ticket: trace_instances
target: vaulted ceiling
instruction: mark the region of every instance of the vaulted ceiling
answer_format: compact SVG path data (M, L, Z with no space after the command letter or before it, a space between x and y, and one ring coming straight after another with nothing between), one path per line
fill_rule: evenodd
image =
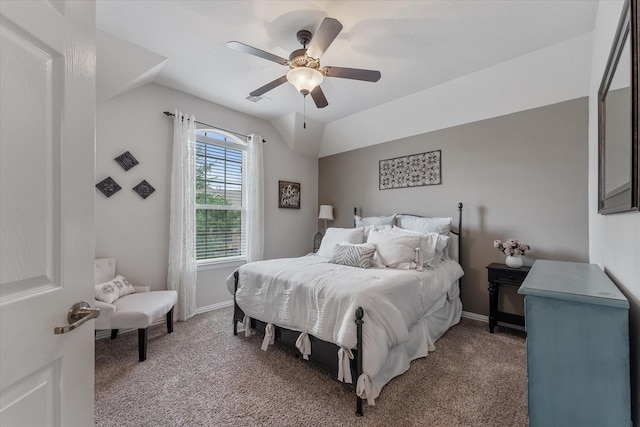
M97 0L97 87L99 100L106 100L147 83L154 82L271 122L289 144L299 136L300 118L306 109L307 120L318 125L308 141L321 141L323 126L335 121L402 98L465 75L473 73L593 31L598 2L592 0L420 1L212 1ZM289 67L227 48L227 42L236 40L285 58L301 46L296 39L296 32L304 28L314 33L325 17L335 18L342 23L343 29L321 58L322 65L379 70L383 77L376 83L326 77L321 86L330 105L319 110L310 98L305 99L288 82L268 92L258 103L247 99L250 92L285 74ZM312 147L307 154L317 153L317 147Z

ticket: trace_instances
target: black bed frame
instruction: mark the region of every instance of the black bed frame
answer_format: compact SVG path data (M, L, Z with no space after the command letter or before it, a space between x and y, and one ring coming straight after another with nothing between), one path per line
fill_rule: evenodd
M340 348L336 345L309 335L313 351L309 356L309 361L316 366L328 372L337 378L338 368L337 352ZM364 310L359 306L355 311L356 336L357 340L356 350L352 349L355 363L350 362L353 384L348 385L355 391L357 381L362 372L362 333ZM274 325L274 338L298 357L300 353L295 344L300 332ZM235 296L238 286L239 274L237 269L234 273L234 297L233 330L234 335L238 334L237 326L238 322L243 322L245 315L241 308L237 305ZM458 231L450 231L458 236L458 262L462 265L462 215L463 205L460 201L458 205ZM251 318L251 328L255 329L264 334L267 323ZM363 399L356 395L356 416L363 416ZM459 279L460 289L462 286L462 279ZM354 208L354 214L357 214L357 208Z

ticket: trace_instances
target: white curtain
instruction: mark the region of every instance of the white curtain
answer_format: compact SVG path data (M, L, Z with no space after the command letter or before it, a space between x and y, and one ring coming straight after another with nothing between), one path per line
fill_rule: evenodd
M263 141L260 135L252 134L247 139L248 148L247 151L247 175L246 208L247 240L247 261L250 262L262 260L264 256L264 179L263 156Z
M193 316L196 310L196 286L197 272L195 246L195 117L175 111L172 166L171 179L170 226L168 281L168 288L178 291L178 300L174 311L177 320L184 321Z

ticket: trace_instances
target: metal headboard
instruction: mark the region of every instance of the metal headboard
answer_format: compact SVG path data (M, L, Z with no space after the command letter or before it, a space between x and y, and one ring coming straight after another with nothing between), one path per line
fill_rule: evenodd
M458 208L458 227L457 231L452 229L450 232L451 233L458 236L458 263L462 266L463 256L463 250L462 227L462 221L463 203L459 202L457 206ZM421 217L425 217L424 215L408 214L397 214L402 215ZM460 293L462 293L462 277L459 279ZM354 206L354 216L358 214L358 208ZM354 219L354 228L355 226L355 217ZM362 216L362 213L359 215Z

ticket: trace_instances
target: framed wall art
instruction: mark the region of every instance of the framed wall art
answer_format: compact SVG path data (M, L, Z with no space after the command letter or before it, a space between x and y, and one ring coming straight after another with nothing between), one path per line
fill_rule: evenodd
M279 208L285 208L300 209L301 194L301 190L300 183L291 182L287 181L279 181L278 190L279 204Z
M380 190L441 184L441 149L428 152L406 156L383 160L379 161L379 188Z

